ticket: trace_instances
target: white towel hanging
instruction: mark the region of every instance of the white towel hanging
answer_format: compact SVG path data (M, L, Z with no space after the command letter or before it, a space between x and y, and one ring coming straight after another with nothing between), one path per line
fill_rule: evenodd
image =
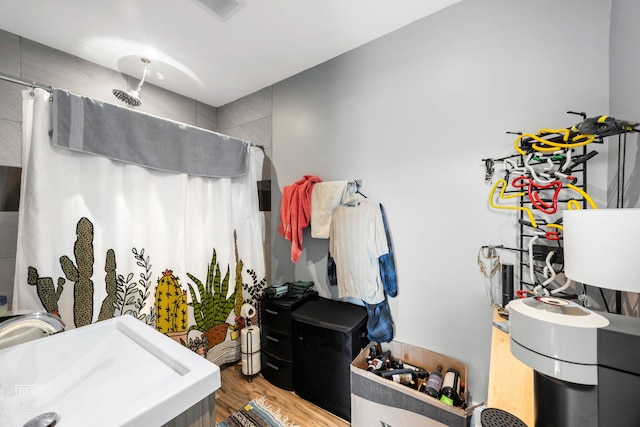
M331 218L333 211L339 206L346 197L351 187L354 193L356 186L345 179L344 181L329 181L316 183L313 188L311 200L311 237L321 239L328 239L329 237Z

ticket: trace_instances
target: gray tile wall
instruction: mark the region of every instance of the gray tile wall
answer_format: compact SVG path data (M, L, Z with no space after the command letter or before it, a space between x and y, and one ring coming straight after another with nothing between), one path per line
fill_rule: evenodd
M21 112L21 95L20 91L24 88L9 82L0 81L0 164L8 166L20 167L20 138ZM20 50L20 38L12 34L6 32L0 31L0 73L12 76L20 76L21 71Z
M63 88L75 93L111 103L118 103L111 92L113 88L130 89L138 85L139 79L128 76L5 31L0 30L0 73L50 86ZM145 83L142 89L143 105L137 110L251 141L264 147L267 158L265 165L264 179L269 179L271 150L271 89L268 88L219 108L213 107L153 85ZM0 81L0 165L21 167L21 92L25 87L12 83ZM13 212L0 212L0 295L7 295L10 302L12 297L17 231L17 215ZM270 260L270 237L265 244L267 250L266 259ZM270 229L270 213L266 212L267 230Z
M23 88L11 83L0 81L0 165L20 167L21 157L21 92ZM13 292L13 281L15 270L15 264L18 218L17 212L0 212L0 295L7 295L10 305ZM6 32L0 31L0 73L12 76L21 76L20 46L20 37Z

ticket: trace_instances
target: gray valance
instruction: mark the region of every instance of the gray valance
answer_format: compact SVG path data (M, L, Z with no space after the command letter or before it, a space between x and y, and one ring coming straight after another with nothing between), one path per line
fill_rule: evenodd
M211 177L234 177L246 174L249 166L249 143L244 141L210 131L107 103L80 96L61 89L53 89L53 144L60 147L92 154L124 162L164 171Z

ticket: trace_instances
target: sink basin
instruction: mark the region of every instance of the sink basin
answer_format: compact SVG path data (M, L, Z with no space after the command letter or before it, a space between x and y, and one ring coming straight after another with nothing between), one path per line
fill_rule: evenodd
M213 393L220 387L220 372L219 367L131 316L126 315L0 350L0 426L21 426L34 417L47 412L58 413L57 427L86 426L161 426Z

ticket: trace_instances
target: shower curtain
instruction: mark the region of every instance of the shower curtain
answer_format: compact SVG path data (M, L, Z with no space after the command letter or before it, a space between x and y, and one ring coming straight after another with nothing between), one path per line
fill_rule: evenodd
M234 177L210 177L163 171L52 145L52 105L50 93L39 89L23 92L23 167L13 308L19 310L43 310L60 315L69 330L120 315L132 315L220 365L239 359L239 332L245 323L240 311L245 303L254 304L266 282L263 250L264 220L258 208L257 183L264 159L262 150L242 141L229 139L228 144L245 144L249 161L247 174Z

